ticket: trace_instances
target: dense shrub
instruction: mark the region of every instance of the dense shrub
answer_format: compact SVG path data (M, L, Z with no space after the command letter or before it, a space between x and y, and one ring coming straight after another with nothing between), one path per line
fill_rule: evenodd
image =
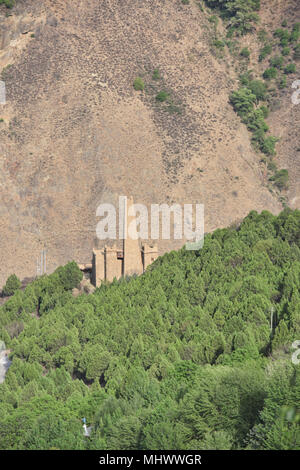
M254 103L256 100L256 96L250 89L246 87L243 87L238 90L233 92L230 97L230 100L234 107L234 108L239 115L240 117L244 117L252 111L254 107Z
M67 290L71 290L74 288L78 287L79 284L83 277L82 273L78 267L77 263L73 262L68 263L66 266L58 268L56 271L59 277L59 282L63 289Z
M241 80L247 83L247 87L243 87L231 94L230 100L235 110L239 115L252 133L252 141L257 148L266 155L275 155L275 146L278 139L273 136L265 136L269 128L265 120L268 114L268 110L265 106L255 107L257 102L266 98L266 87L264 83L258 80L250 80L252 79L244 75Z
M240 53L241 56L245 58L249 58L250 56L250 52L248 48L246 47L242 49Z
M138 91L143 91L145 87L144 81L143 81L141 77L137 77L134 81L133 85L135 90Z
M274 36L279 38L280 40L280 44L284 47L286 47L288 45L290 38L290 34L288 30L287 29L283 29L279 28L274 32Z
M277 67L275 68L281 69L283 65L284 61L284 57L282 56L275 56L270 59L270 65L273 67Z
M263 76L266 80L270 80L277 77L277 71L275 67L270 67L264 71Z
M284 69L284 73L287 74L291 74L296 72L296 65L292 63L288 64Z
M287 79L284 75L280 80L279 84L278 85L279 89L282 89L287 87Z
M293 27L293 29L290 35L289 41L292 43L294 43L298 41L300 37L300 27L299 25L300 23L296 23Z
M169 96L169 94L165 91L160 91L156 96L156 100L160 102L163 102L167 100Z
M153 71L152 78L154 80L159 80L161 77L160 73L158 69L156 69Z
M288 170L284 169L280 169L282 170L277 171L274 176L269 179L272 181L274 181L275 185L280 189L287 189L288 187L288 181L289 179Z
M284 56L288 56L290 54L291 50L289 47L284 47L282 50L282 55Z
M213 41L213 45L218 49L224 49L225 45L224 41L216 39L216 40Z
M266 136L258 140L260 150L265 154L270 156L274 156L276 153L275 148L277 141L278 143L278 138L273 136Z
M259 101L266 100L267 88L264 82L260 80L250 80L247 86L256 97L257 100Z
M298 43L294 48L294 56L293 56L295 60L300 60L300 43Z
M0 5L3 4L8 8L12 8L14 6L15 2L15 0L0 0Z
M233 0L229 2L222 0L206 0L206 2L209 7L216 8L220 9L222 16L228 20L228 28L233 30L239 34L244 34L252 30L253 30L253 25L259 21L259 18L256 12L260 7L260 0Z
M266 57L272 53L272 46L270 44L266 44L261 50L259 56L259 61L261 61L265 59Z

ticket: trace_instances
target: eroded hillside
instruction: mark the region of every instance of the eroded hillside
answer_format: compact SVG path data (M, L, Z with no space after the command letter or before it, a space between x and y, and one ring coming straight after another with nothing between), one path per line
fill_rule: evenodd
M43 247L47 247L49 271L71 259L88 262L95 241L96 207L110 195L132 194L136 202L150 203L165 202L200 202L205 204L205 231L238 221L252 209L279 212L282 207L277 194L269 191L259 154L254 151L249 133L229 102L229 95L238 85L238 76L234 59L228 54L220 59L211 47L210 10L199 8L198 2L191 0L189 5L183 5L180 0L121 0L40 0L20 0L8 16L5 6L0 7L0 71L6 84L7 104L0 108L0 199L0 267L0 286L12 271L21 277L35 275L36 259ZM271 113L268 122L273 133L281 137L277 150L280 167L290 169L290 187L286 197L293 208L300 207L299 180L299 107L291 104L291 81L296 77L289 77L288 87L281 91L276 110ZM284 16L296 20L299 13L296 1L262 1L261 14L265 29L275 29ZM163 90L173 99L169 108L155 99L156 93ZM143 92L134 90L133 83L137 76L142 77L146 86ZM259 49L251 34L241 40ZM163 251L176 247L175 243L164 243L159 247ZM276 9L276 20L268 12L266 3ZM152 76L157 68L160 77Z

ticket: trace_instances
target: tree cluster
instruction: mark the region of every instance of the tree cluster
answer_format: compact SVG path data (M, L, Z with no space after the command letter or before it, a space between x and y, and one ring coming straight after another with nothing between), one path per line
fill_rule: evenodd
M299 412L300 380L299 367L291 362L291 345L300 335L300 211L285 209L278 217L266 212L251 212L239 226L218 230L206 236L203 249L196 251L181 250L168 253L154 262L142 276L127 278L101 285L93 294L73 296L72 289L80 282L81 274L75 263L70 263L48 276L42 276L12 296L0 307L0 338L11 351L12 363L0 388L0 449L300 449ZM93 427L90 438L83 437L82 417Z

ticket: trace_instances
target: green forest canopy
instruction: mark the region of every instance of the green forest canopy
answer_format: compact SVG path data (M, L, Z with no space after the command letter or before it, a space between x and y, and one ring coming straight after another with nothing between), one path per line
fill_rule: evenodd
M120 280L100 287L93 294L74 297L71 290L80 282L81 274L74 262L58 269L51 275L38 278L23 290L18 290L0 309L0 338L11 351L12 364L0 389L0 449L284 449L300 449L299 422L300 382L299 366L291 362L291 344L300 337L300 211L286 209L277 217L266 211L250 213L238 227L217 230L206 236L203 249L196 251L179 250L166 254L149 267L145 275ZM93 428L90 439L83 436L81 420L84 416Z

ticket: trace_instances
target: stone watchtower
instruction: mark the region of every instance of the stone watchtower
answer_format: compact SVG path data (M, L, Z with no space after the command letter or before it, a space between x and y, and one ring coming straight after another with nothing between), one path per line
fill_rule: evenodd
M141 275L145 270L158 256L158 252L157 245L145 243L141 245L139 237L134 237L134 230L135 216L128 216L129 209L133 204L133 197L127 198L127 207L124 207L124 215L123 219L124 223L123 232L127 236L122 242L122 248L119 249L115 244L112 247L106 246L102 249L93 249L92 274L91 278L92 282L96 287L100 286L102 281L112 282L114 278L118 279L124 276L136 274ZM131 237L128 236L128 228L131 227Z

